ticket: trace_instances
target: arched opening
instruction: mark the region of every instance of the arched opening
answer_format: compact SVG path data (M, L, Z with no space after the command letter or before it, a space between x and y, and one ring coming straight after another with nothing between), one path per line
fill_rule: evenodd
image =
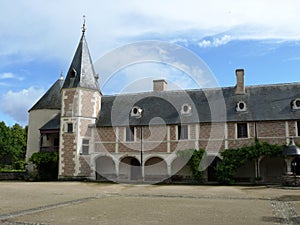
M123 157L125 158L121 159L119 167L119 180L130 181L135 181L141 178L141 171L140 162L134 157Z
M117 176L116 175L116 169L115 164L112 158L107 156L101 156L97 158L95 162L96 164L96 180L115 180Z
M300 158L298 155L291 163L291 167L293 174L298 175L300 175Z
M144 177L145 181L158 182L165 180L168 176L167 164L166 163L162 158L158 157L151 157L153 158L149 158L145 163L144 168Z
M284 171L285 165L285 163L283 158L279 156L278 157L274 157L266 156L261 160L260 165L260 169L262 181L266 183L280 183L282 180L282 175L284 174L285 170Z
M217 166L221 161L221 159L217 156L207 156L210 157L214 157L214 158L210 165L208 166L207 171L207 181L210 182L216 182L217 180Z
M251 160L249 162L248 160L245 164L238 168L234 176L235 180L238 182L250 182L254 181L255 177L255 161Z
M178 157L172 162L171 167L172 182L189 182L192 180L192 176L190 168L187 164L188 161L181 158L182 157Z

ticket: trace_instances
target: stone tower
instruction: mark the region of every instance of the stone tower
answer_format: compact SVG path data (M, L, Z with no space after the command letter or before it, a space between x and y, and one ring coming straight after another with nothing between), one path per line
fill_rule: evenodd
M61 108L59 162L59 179L70 179L76 177L88 177L93 176L89 164L91 151L93 147L93 141L91 137L91 129L88 128L92 125L95 125L97 117L100 111L102 94L99 90L98 79L95 72L85 37L85 25L83 25L81 38L66 77L62 90L62 101Z

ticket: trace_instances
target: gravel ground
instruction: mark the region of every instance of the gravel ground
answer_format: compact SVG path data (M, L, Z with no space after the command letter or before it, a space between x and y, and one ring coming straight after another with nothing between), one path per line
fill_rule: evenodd
M9 225L19 225L88 224L178 224L300 224L300 189L284 189L279 187L253 186L203 186L181 185L140 185L106 184L87 182L0 182L0 224Z

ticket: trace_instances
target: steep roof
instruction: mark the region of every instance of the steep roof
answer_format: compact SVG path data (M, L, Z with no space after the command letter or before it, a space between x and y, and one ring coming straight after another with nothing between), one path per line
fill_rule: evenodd
M41 131L57 130L61 129L60 128L60 113L59 113L55 116L41 127L40 130Z
M289 84L250 86L246 87L245 94L239 95L235 94L235 87L228 87L216 89L207 89L178 91L153 92L112 96L104 96L102 99L101 111L97 123L98 126L125 125L140 125L159 124L163 123L168 124L211 122L212 120L211 112L214 112L213 117L214 122L226 121L230 122L255 121L288 120L300 119L300 110L293 110L291 106L291 102L300 97L300 83L293 83ZM141 118L133 117L129 114L133 106L140 106L143 110L143 114ZM247 110L243 112L236 111L237 102L243 101L246 104ZM191 106L191 113L181 114L182 107L185 103ZM162 119L154 119L158 117Z
M63 85L63 79L61 78L59 78L48 90L38 101L29 111L33 110L44 109L61 109L61 89Z
M83 32L78 46L67 74L63 87L64 88L73 88L80 87L92 89L99 90L98 80L93 66L90 54L85 37L84 32Z

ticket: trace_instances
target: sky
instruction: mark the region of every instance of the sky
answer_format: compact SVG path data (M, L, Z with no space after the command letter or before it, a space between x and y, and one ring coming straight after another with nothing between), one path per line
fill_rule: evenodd
M102 93L106 95L128 92L151 91L152 79L167 79L170 89L189 89L205 87L205 83L197 83L189 74L192 70L181 70L191 65L180 66L176 63L170 63L163 60L151 61L153 52L139 49L139 54L149 60L130 63L107 75L103 58L119 53L123 46L135 46L135 51L139 45L134 43L148 43L152 41L169 47L166 49L159 49L160 53L177 47L199 58L210 71L217 86L234 86L236 81L235 70L241 68L245 69L245 85L253 85L300 82L300 1L296 0L254 0L250 1L222 0L203 1L199 0L177 0L105 1L101 0L83 1L50 1L30 0L8 1L0 0L0 120L11 126L16 123L26 126L28 122L28 111L34 104L60 76L67 73L82 33L83 15L85 15L86 27L85 35L96 71L99 75L99 81ZM134 51L128 51L124 56L130 58ZM116 60L121 55L117 54Z

